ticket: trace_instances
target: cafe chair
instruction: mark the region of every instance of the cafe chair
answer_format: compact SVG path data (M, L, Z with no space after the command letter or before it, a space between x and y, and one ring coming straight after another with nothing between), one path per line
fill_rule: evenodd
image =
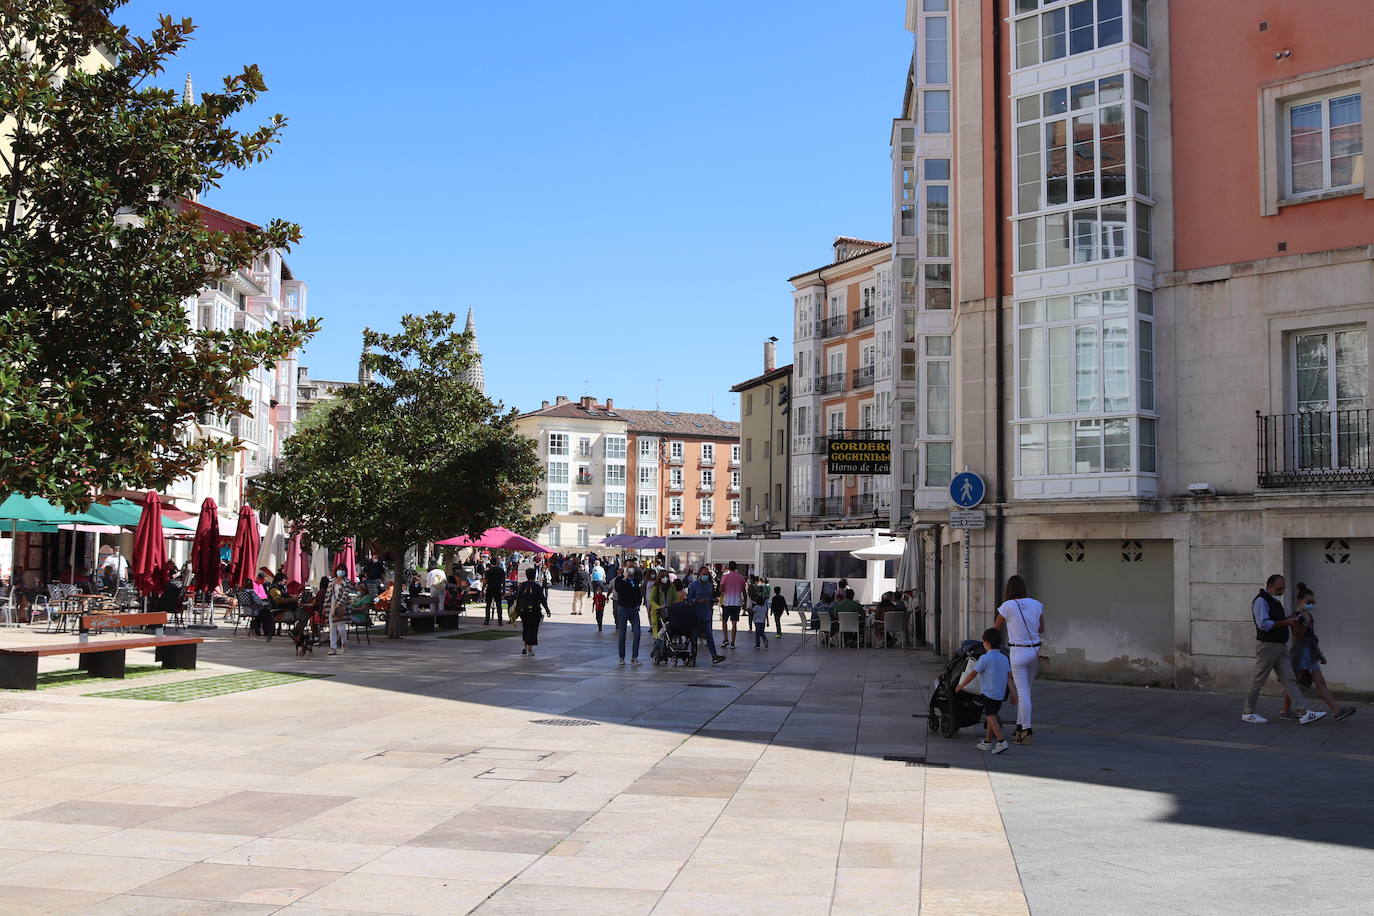
M852 633L856 638L856 647L862 647L864 642L863 635L863 627L860 613L848 611L837 613L839 624L838 641L840 645L844 645L846 635Z

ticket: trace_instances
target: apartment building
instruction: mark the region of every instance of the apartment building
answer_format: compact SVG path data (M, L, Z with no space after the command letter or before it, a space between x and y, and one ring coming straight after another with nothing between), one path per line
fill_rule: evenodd
M631 484L635 534L643 536L665 536L671 534L724 533L739 530L742 523L742 460L739 424L721 419L712 414L653 410L624 410L635 468Z
M1320 593L1328 676L1336 690L1374 693L1374 622L1361 608L1374 579L1374 469L1369 452L1369 325L1374 307L1374 186L1365 177L1364 152L1374 141L1374 69L1363 2L1344 0L1289 10L1227 0L1204 4L1164 0L908 0L907 17L920 63L928 34L949 36L952 95L952 467L980 472L988 482L986 530L950 531L942 507L915 508L912 523L923 544L928 584L938 554L946 572L940 590L926 589L925 608L942 615L947 645L986 626L1004 577L1018 571L1053 612L1042 671L1051 676L1233 690L1249 678L1254 638L1249 602L1271 572L1306 581ZM910 138L918 176L925 140L910 78L903 111L912 133L894 132L894 163ZM894 172L894 213L901 214L901 171Z
M792 423L790 460L791 524L799 530L842 527L872 527L879 519L885 523L892 508L892 475L829 474L826 457L829 439L857 438L890 439L895 392L912 387L915 366L897 365L895 345L897 331L893 302L891 244L838 236L834 241L832 262L793 277L794 359L790 404Z
M731 391L739 395L742 497L742 531L788 530L791 526L789 457L792 412L791 407L792 365L776 367L776 340L771 338L764 345L763 373L731 387Z

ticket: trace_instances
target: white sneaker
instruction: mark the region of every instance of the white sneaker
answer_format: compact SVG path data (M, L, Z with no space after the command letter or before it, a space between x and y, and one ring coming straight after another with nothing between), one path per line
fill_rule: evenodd
M1329 714L1325 711L1309 710L1297 721L1301 725L1306 725L1324 718Z
M992 750L992 754L997 755L1006 752L1009 748L1008 743L1004 740L998 743Z
M1266 718L1257 714L1251 713L1249 714L1243 714L1241 717L1241 721L1251 724L1267 724L1269 720Z
M979 741L976 745L977 749L981 751L989 751L993 746L991 743L984 739Z

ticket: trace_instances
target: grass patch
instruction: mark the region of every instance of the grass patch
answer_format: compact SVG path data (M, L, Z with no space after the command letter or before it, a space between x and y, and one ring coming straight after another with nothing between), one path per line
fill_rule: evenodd
M168 702L184 702L312 679L332 676L320 673L297 673L254 670L250 671L195 679L166 684L151 685L120 690L83 694L89 696Z
M94 676L84 669L78 668L39 673L37 679L37 689L42 690L81 684L103 684L113 680ZM151 665L126 665L126 679L150 676L167 672L159 663ZM19 692L28 693L29 691L16 688L5 688L6 692Z
M445 635L438 637L444 639L454 639L488 641L499 639L518 637L521 632L505 630L482 630Z

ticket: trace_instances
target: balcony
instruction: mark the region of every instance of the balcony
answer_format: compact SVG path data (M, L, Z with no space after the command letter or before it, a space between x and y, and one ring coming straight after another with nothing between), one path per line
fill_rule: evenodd
M666 486L666 490L671 493L681 493L684 489L684 483L680 480L675 481L670 479Z
M1272 415L1257 414L1258 486L1264 488L1307 489L1348 489L1374 486L1374 468L1371 464L1370 441L1371 410L1346 410L1342 411L1317 411Z
M737 455L732 455L729 464L730 469L734 470L741 468L741 458Z
M714 524L715 519L713 514L700 513L697 517L697 521L698 525L710 525Z
M728 516L727 523L727 527L736 528L740 527L741 523L740 517L736 515Z
M702 456L699 460L699 467L712 468L715 466L715 459L713 455L709 456Z
M682 466L684 463L684 457L681 455L671 455L666 459L669 466Z
M697 492L705 494L713 494L715 491L715 487L713 483L700 483L697 488Z
M875 492L854 494L848 498L849 505L847 513L851 516L858 516L876 514L878 507Z
M738 483L732 483L728 485L727 492L732 496L739 495L741 487Z
M795 497L793 501L793 515L804 518L835 517L844 516L845 500L844 496L813 496L811 497Z
M845 333L847 329L846 315L842 314L817 321L817 335L823 339L841 335Z
M576 450L576 456L580 458L588 459L593 456L593 451L590 444L580 444Z
M869 387L873 385L875 377L875 367L871 365L857 368L852 371L852 385L854 389L859 389Z
M591 486L593 482L593 475L580 473L575 476L574 481L577 486Z
M845 376L843 372L818 376L815 381L815 391L821 395L843 393L845 389Z
M869 310L855 310L852 314L852 330L857 331L873 325L876 317L876 312Z
M818 449L819 439L810 435L798 434L792 436L792 454L797 455L811 454Z
M675 524L679 524L683 522L683 513L670 511L667 516L667 522Z

